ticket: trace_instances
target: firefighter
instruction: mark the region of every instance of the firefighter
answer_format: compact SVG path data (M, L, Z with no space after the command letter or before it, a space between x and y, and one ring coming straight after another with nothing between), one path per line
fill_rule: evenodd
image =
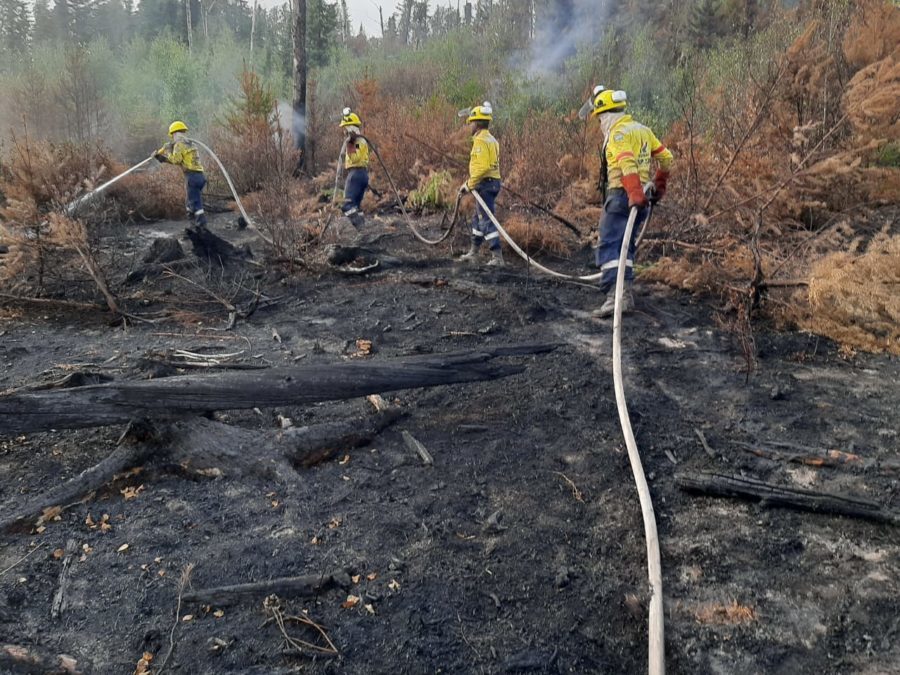
M472 108L467 119L473 139L473 143L470 157L468 180L460 188L460 193L477 192L493 215L495 212L495 203L501 188L501 177L499 169L500 146L497 140L489 131L493 111L490 102L485 102L481 105ZM476 208L472 223L471 243L470 249L459 259L469 261L476 261L481 242L487 241L492 256L487 265L500 266L504 264L500 240L498 231L480 205L476 201Z
M623 111L627 108L627 92L603 89L594 96L592 116L599 119L604 137L600 174L601 190L604 195L604 207L599 229L600 242L597 257L602 273L600 288L608 294L601 308L593 312L594 317L605 318L614 314L614 292L622 243L631 207L638 209L627 256L625 273L626 287L623 294L623 312L632 309L634 304L632 289L636 239L641 225L647 216L647 207L664 196L674 156L657 138L651 130L635 121ZM649 181L653 160L658 165L646 194L643 185Z
M341 208L344 214L357 229L364 224L365 220L361 210L361 204L369 184L369 147L367 141L361 134L361 118L349 108L344 108L340 124L346 136L345 167L347 174L344 191L345 201Z
M200 227L205 227L207 222L201 194L207 182L203 168L198 159L198 150L194 143L185 137L188 128L183 121L175 121L169 127L169 134L172 140L151 155L160 162L173 164L182 168L186 182L186 208L189 220L194 222Z

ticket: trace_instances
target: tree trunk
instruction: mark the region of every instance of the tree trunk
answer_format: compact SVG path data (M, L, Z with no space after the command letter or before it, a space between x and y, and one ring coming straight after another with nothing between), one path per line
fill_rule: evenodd
M265 370L182 376L152 380L118 382L53 391L42 391L13 394L0 398L0 434L17 434L56 429L68 429L122 424L139 419L173 419L211 411L297 405L330 400L339 400L398 390L495 379L523 372L522 366L491 365L485 362L500 356L543 353L554 349L555 345L528 345L524 346L379 361L372 360Z
M251 22L250 45L250 54L249 58L251 70L253 65L253 58L255 35L257 16L257 12L258 0L254 0L252 11Z
M304 167L307 147L306 121L307 113L307 70L308 66L306 44L307 16L307 5L306 0L292 0L293 12L293 29L292 33L293 45L293 119L292 126L295 148L303 150L297 167L298 171Z
M192 21L191 0L185 0L186 31L189 54L192 53Z

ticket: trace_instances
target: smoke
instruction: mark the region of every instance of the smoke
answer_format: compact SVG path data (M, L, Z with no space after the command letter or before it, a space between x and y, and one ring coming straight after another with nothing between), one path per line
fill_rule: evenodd
M277 113L281 127L285 129L290 129L292 135L295 140L302 139L305 137L307 129L307 121L306 116L298 114L295 115L291 103L284 101L279 101L277 105Z
M580 46L599 45L604 24L604 18L608 11L606 0L556 0L548 8L540 11L536 19L536 30L530 53L530 59L526 69L528 75L533 77L552 74L558 72L566 60L575 54Z

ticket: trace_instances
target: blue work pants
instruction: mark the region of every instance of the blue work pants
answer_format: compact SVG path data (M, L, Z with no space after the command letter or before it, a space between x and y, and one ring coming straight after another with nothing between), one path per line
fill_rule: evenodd
M490 218L484 211L480 204L476 202L476 208L472 223L472 239L475 246L479 246L483 240L487 241L490 249L495 250L501 246L499 233ZM496 179L486 179L481 181L473 191L479 194L492 214L495 214L495 205L497 197L501 189L501 181Z
M369 177L368 170L364 168L353 168L348 171L345 183L344 192L345 201L342 207L342 211L345 215L350 216L359 212L361 208L361 204L369 184Z
M610 190L606 200L599 228L599 245L597 258L602 274L600 285L601 291L608 292L615 287L618 270L620 252L630 212L627 194L624 189L617 188ZM631 236L626 262L625 281L631 282L634 276L633 269L637 237L641 226L647 215L647 208L641 208L638 212Z
M203 172L191 171L185 172L186 184L186 192L187 196L186 207L189 219L194 220L198 225L205 226L207 221L202 200L202 191L206 185L207 181Z

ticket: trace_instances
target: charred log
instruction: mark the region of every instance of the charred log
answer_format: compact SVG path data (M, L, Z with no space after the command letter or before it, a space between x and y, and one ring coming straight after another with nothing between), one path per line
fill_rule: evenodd
M184 594L183 598L184 602L195 602L219 607L235 604L246 599L260 599L274 593L280 597L310 597L333 588L351 588L351 580L349 575L344 569L325 574L272 579L268 581L218 587L193 591Z
M493 365L486 362L501 356L536 354L555 349L554 345L527 345L519 347L503 348L383 361L366 361L253 371L220 373L201 376L182 376L145 381L118 382L54 391L14 393L0 398L0 434L11 434L123 424L135 419L172 419L214 411L285 405L298 405L330 400L340 400L382 392L495 379L523 372L523 366Z
M893 512L876 502L847 495L821 492L773 484L750 478L713 473L678 474L675 481L679 488L688 492L721 497L731 497L761 502L765 506L782 506L812 512L846 516L896 525L900 525L900 514Z

